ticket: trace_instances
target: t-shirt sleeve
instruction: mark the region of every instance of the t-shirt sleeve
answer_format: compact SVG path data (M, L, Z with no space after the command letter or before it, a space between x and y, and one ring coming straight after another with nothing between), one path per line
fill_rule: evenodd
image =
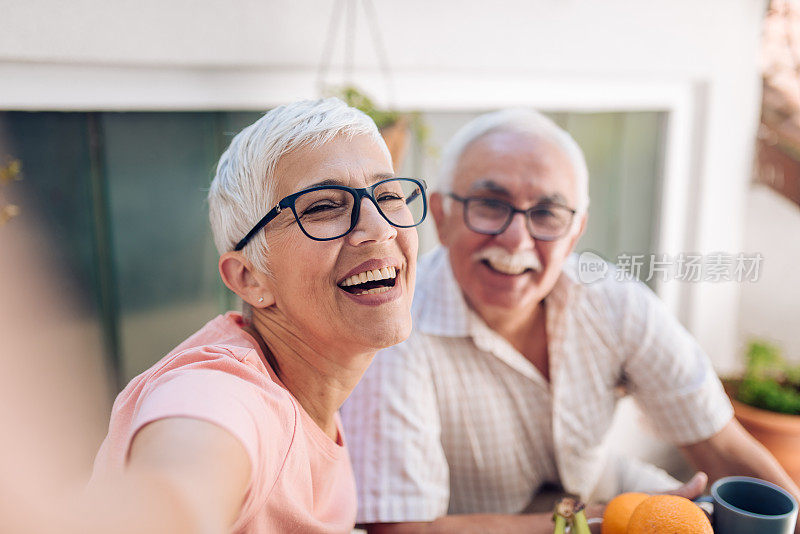
M148 424L165 418L184 417L206 421L221 427L235 437L243 446L249 457L251 469L249 486L237 525L245 524L267 497L283 466L295 427L295 417L290 403L283 402L279 394L272 394L237 376L218 370L195 369L167 372L148 385L134 415L128 440L128 447L138 431Z
M447 513L449 502L449 469L440 440L441 426L433 381L419 345L409 340L397 346L386 349L378 353L360 382L342 408L342 416L357 485L358 501L357 524L386 522L431 521Z
M623 346L629 351L623 369L628 388L647 416L656 432L662 437L676 445L692 444L711 437L730 421L733 415L732 407L708 358L695 340L647 287L640 283L628 282L625 289L626 302L623 323Z

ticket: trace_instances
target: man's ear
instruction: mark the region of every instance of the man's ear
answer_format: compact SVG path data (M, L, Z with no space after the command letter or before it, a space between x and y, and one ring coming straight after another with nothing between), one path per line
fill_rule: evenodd
M584 234L586 228L588 217L588 209L580 215L580 219L578 224L579 228L577 232L570 238L569 249L569 253L571 253L576 245L581 236Z
M269 280L267 275L257 271L241 252L227 252L221 255L218 265L221 278L226 286L246 302L255 308L267 308L275 303L274 295L269 286Z
M438 192L433 192L430 196L430 207L435 223L437 231L439 242L446 246L449 235L448 228L448 215L445 210L444 203L446 200L442 194Z

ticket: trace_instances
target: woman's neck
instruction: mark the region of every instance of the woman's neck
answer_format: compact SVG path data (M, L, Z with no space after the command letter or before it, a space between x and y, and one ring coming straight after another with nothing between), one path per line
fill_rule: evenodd
M295 398L314 421L332 440L337 441L337 430L335 422L335 414L355 387L374 356L374 352L359 354L343 354L337 359L336 349L328 348L324 350L314 348L288 329L285 325L262 313L253 313L252 322L245 328L259 343L267 366L271 368L282 384Z

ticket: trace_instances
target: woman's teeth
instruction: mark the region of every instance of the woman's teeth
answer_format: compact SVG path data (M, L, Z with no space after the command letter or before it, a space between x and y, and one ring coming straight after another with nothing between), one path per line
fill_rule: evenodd
M355 293L357 295L373 294L382 293L389 291L391 288L387 286L381 286L383 287L379 287Z
M365 283L369 281L375 281L387 279L394 279L396 276L396 267L383 267L385 268L371 270L360 273L349 277L340 284L341 287L345 287ZM375 288L364 292L364 293L379 292L384 292L377 290L381 289L388 290L388 288Z

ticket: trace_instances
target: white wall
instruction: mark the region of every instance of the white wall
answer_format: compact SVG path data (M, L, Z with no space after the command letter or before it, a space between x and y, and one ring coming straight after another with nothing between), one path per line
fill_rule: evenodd
M743 285L741 302L740 333L742 346L755 337L771 340L782 348L786 357L800 363L800 285L797 272L800 261L800 212L798 206L765 185L753 185L747 195L747 228L745 234L745 249L762 254L764 258L758 282Z
M489 3L477 0L374 0L378 22L396 83L396 103L402 108L480 110L514 103L549 109L657 109L671 112L671 135L666 151L665 209L659 239L663 251L740 251L743 246L744 201L759 103L758 50L760 21L766 0L668 0L633 2L625 0L499 0ZM0 34L0 109L217 109L262 108L294 98L314 96L316 76L334 1L291 0L172 1L0 0L3 30ZM735 284L666 285L661 292L713 357L719 369L730 369L736 362L739 289ZM356 82L381 97L387 96L361 9L354 38ZM340 63L345 41L341 33L332 56Z

